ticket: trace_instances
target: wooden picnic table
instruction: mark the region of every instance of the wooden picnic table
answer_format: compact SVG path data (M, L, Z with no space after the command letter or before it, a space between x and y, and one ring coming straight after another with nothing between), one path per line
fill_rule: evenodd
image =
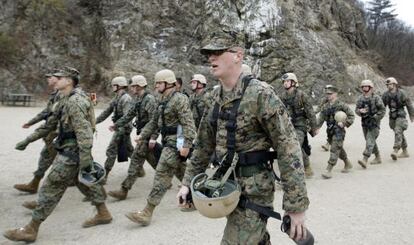
M22 93L9 93L2 97L2 103L3 105L16 106L20 104L23 106L29 106L36 101L34 101L34 97L32 94Z

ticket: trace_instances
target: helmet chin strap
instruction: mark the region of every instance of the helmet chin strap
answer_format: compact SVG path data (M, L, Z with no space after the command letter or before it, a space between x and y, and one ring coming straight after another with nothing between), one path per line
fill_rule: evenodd
M168 89L175 87L175 84L173 84L170 86L168 86L168 83L164 82L164 86L165 85L163 90L159 92L162 94Z
M199 85L203 85L199 82L197 82L197 85L195 89L192 89L193 93L194 92L200 89L204 89L204 86L199 87L201 86Z
M294 87L293 83L295 83L291 81L290 84L290 85L287 89L285 86L285 90L289 90L290 88Z

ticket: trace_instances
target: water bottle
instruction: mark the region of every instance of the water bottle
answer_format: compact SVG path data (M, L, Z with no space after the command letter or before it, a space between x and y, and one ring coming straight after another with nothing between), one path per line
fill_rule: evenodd
M177 127L177 139L176 146L178 151L180 151L184 144L184 139L182 127L180 124Z

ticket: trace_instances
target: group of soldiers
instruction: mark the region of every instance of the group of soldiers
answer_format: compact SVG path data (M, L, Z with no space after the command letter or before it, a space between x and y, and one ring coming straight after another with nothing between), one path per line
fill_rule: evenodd
M348 172L352 166L343 147L345 128L351 126L355 115L348 105L338 99L338 89L332 85L325 86L326 97L318 108L319 114L318 119L308 95L299 89L299 81L294 73L286 73L281 77L285 91L278 95L271 86L256 79L248 66L243 64L244 50L235 37L228 33L212 36L200 52L208 58L213 76L220 81L220 85L207 92L207 79L201 74L193 74L190 86L193 92L190 97L181 91L181 83L172 70L165 69L157 72L154 77L156 96L148 90L146 77L137 74L130 79L120 76L112 79L111 86L114 96L106 109L95 119L92 99L78 86L80 75L76 69L68 67L54 70L46 75L49 86L55 89L43 111L22 126L27 128L43 120L47 121L24 140L16 145L16 149L23 150L32 142L44 138L44 144L33 179L27 184L15 184L15 188L24 192L37 193L40 182L47 170L51 169L39 191L38 200L22 203L25 207L33 210L31 221L23 228L5 231L4 236L10 240L31 242L36 240L39 226L51 213L69 186L76 185L85 196L84 200L96 206L98 213L83 223L83 228L111 222L112 216L105 204L106 194L104 187L115 162L130 161L127 175L119 190L108 191L108 195L119 200L124 200L137 179L146 175L143 166L146 160L155 171L154 181L145 206L141 211L126 213L127 218L143 226L150 225L154 211L171 185L174 176L182 182L177 196L182 211L191 211L196 209L191 201L190 185L194 176L205 171L211 163L218 165L217 173L223 175L231 165L235 164L234 178L238 183L243 197L261 207L273 209L276 174L271 166L276 154L284 193L283 208L291 220L289 234L292 239L300 240L306 237L305 212L309 204L304 178L314 176L310 161L310 147L308 137L317 135L321 126L326 122L328 139L330 156L324 178L331 178L333 168L339 158L345 162L344 172ZM388 91L381 98L374 93L374 84L366 79L361 84L362 95L357 102L355 113L361 116L366 145L360 165L366 169L370 155L375 154L374 165L382 162L376 142L379 132L380 121L385 114L385 106L390 107L390 126L395 132L395 144L391 158L408 157L407 142L403 133L407 128L405 106L408 110L412 122L414 118L414 109L408 97L399 89L395 78L387 78ZM270 244L270 236L266 229L267 217L239 204L228 217L221 244ZM102 170L93 160L91 152L95 125L102 122L111 115L113 123L108 129L114 133L106 150L106 160ZM133 138L136 143L134 148L130 134L135 126L137 135ZM156 141L160 135L162 145ZM129 88L134 98L127 93Z

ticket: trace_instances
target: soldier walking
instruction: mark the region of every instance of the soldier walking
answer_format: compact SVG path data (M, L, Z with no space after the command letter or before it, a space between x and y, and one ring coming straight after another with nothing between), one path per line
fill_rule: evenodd
M380 120L384 117L385 113L385 107L382 101L380 96L374 94L374 85L372 81L368 80L363 80L360 86L362 91L362 95L357 99L355 113L361 117L361 123L365 140L366 140L366 145L365 149L363 153L363 159L357 161L364 169L367 168L368 160L372 153L376 154L375 155L375 159L370 164L381 164L381 158L379 150L376 141L379 135L380 129Z
M316 116L310 99L304 92L298 89L299 85L296 75L293 73L287 73L282 76L282 80L285 91L281 93L280 97L282 101L286 107L292 123L294 127L300 144L302 148L302 152L303 160L305 171L305 176L310 179L313 175L313 172L310 163L309 157L311 148L310 148L308 139L307 134L309 130L312 136L315 136L319 131L317 124Z
M207 81L204 75L200 74L194 74L190 82L191 84L191 88L194 93L190 96L190 106L194 119L194 121L196 129L198 129L199 125L205 109L206 107L206 91Z
M51 132L57 130L58 134L55 145L58 153L54 160L52 168L45 181L39 191L38 204L32 214L32 220L25 226L21 228L6 231L3 235L7 238L14 241L19 241L32 242L36 240L40 224L50 215L62 197L68 186L74 182L81 192L91 200L92 204L96 206L98 213L92 218L87 220L83 223L83 227L89 227L101 224L111 223L112 217L105 204L106 195L103 186L96 182L91 182L89 187L78 181L78 176L81 171L90 173L93 165L93 160L91 152L93 141L93 133L95 125L93 106L89 96L78 87L79 79L79 72L73 68L66 67L52 75L58 78L56 85L63 98L59 101L57 112L52 115L48 120L46 124L24 140L16 145L16 149L23 150L29 143L46 136Z
M395 162L399 158L408 158L409 154L407 148L408 146L407 141L404 135L404 131L408 129L408 122L406 118L406 113L404 109L406 106L411 122L414 122L414 108L410 99L404 92L398 88L398 83L396 79L392 77L386 79L386 83L388 90L382 96L382 98L384 105L389 107L389 124L390 128L394 131L395 137L393 151L391 157ZM399 155L398 153L401 148L402 151Z
M118 162L123 162L128 161L128 157L130 157L134 149L131 142L130 135L132 128L132 123L127 123L122 127L118 127L114 133L107 148L106 153L107 158L105 162L106 177L104 183L106 183L107 178L114 165L115 161L118 155ZM122 116L127 114L131 107L132 99L127 92L128 84L127 78L120 76L112 79L111 84L112 90L115 94L115 96L111 101L109 105L96 119L96 125L102 122L112 114L113 114L112 119L113 123L116 123Z
M353 122L355 117L353 112L347 104L339 100L337 96L338 90L335 86L331 85L327 85L325 88L325 93L327 97L328 102L324 104L319 115L318 122L318 127L320 128L326 120L327 128L328 141L330 145L330 157L328 161L328 165L326 169L326 172L322 174L322 178L328 179L332 178L332 168L336 165L338 158L344 161L345 165L342 171L344 173L348 173L352 166L343 147L346 132L344 127L350 127Z
M156 168L153 186L147 200L147 204L143 210L138 212L133 212L126 214L127 218L136 223L146 226L150 224L155 207L158 206L170 185L174 174L180 173L179 178L181 182L185 169L185 161L191 149L196 134L193 117L187 96L175 90L176 77L173 71L166 69L160 71L155 74L155 88L161 95L161 101L155 114L150 121L145 126L137 137L136 142L138 143L148 138L158 130L161 132L163 148L160 159Z

